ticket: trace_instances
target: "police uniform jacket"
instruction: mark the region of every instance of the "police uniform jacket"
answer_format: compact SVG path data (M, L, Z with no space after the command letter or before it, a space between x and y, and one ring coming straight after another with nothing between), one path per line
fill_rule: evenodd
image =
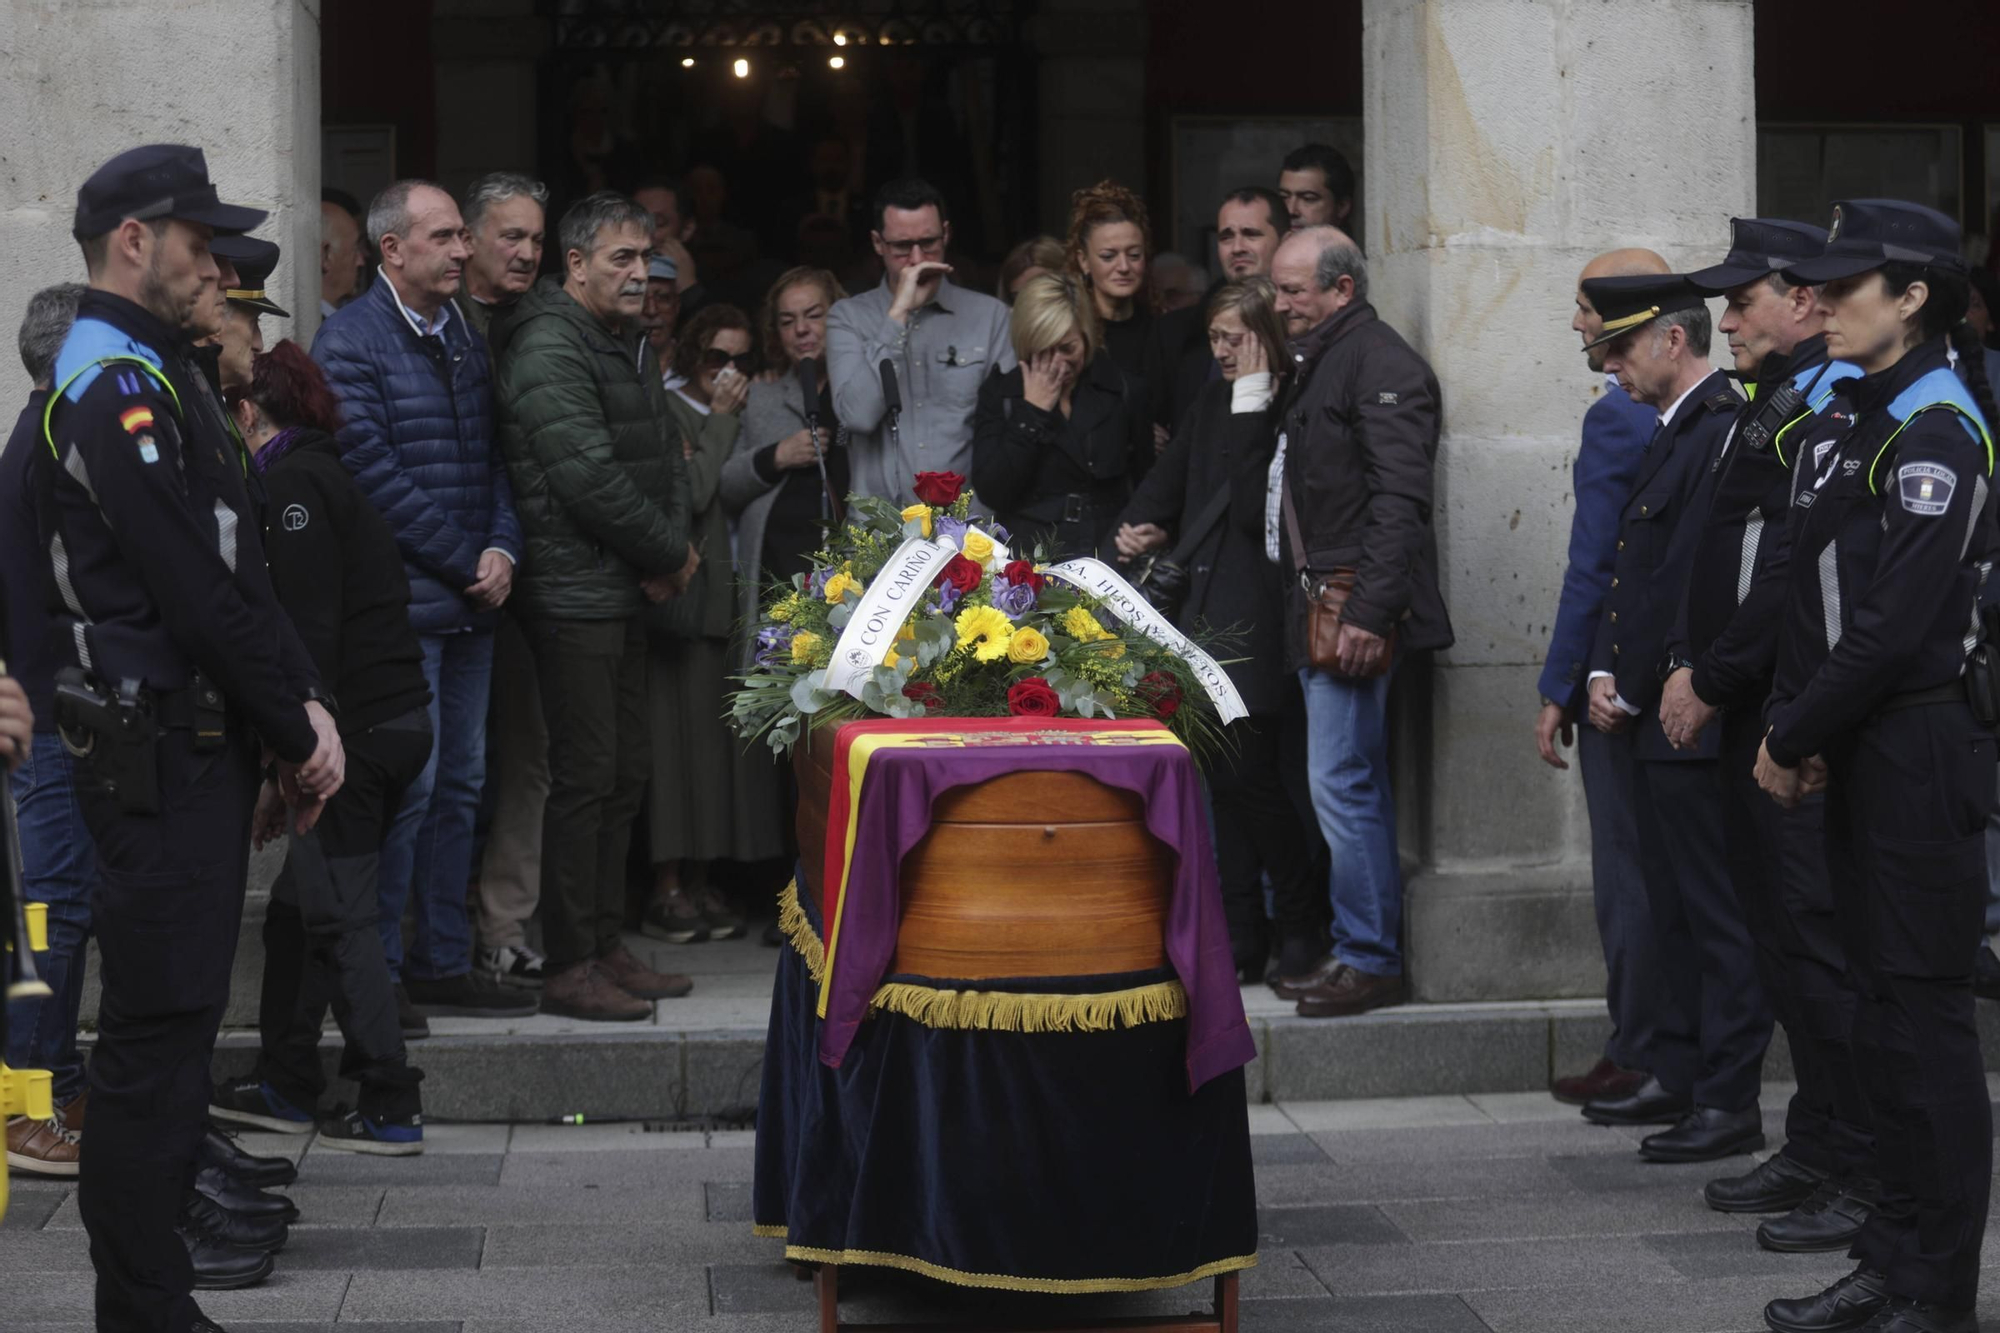
M1658 420L1652 409L1638 403L1613 382L1585 414L1580 445L1572 470L1574 508L1569 546L1554 628L1538 687L1542 697L1579 713L1584 705L1585 676L1612 571L1623 507Z
M1951 684L1962 676L1967 655L1978 642L1976 597L2000 543L1995 521L1991 428L1950 369L1942 339L1925 343L1886 371L1848 381L1839 389L1854 418L1844 434L1812 440L1802 455L1789 572L1790 597L1782 630L1766 746L1774 762L1791 767L1857 726L1895 696Z
M109 686L131 679L162 693L186 689L196 670L216 685L282 759L299 763L311 758L317 739L302 702L319 684L314 665L275 598L263 549L261 493L248 473L248 459L183 336L137 305L108 292L87 291L55 366L56 395L37 472L54 585L50 604L64 642L64 660Z
M1740 409L1714 468L1714 491L1688 580L1682 616L1670 648L1671 656L1693 662L1691 683L1697 696L1712 706L1761 709L1768 697L1785 594L1782 572L1787 552L1794 465L1801 442L1813 436L1816 419L1832 404L1837 385L1860 374L1858 368L1828 359L1823 336L1803 341L1752 388L1750 399ZM1758 419L1763 406L1788 382L1807 398L1786 420L1770 426L1770 437L1760 447L1746 428Z
M1291 345L1296 365L1278 408L1279 430L1286 436L1285 478L1298 518L1307 567L1316 574L1347 566L1356 569L1356 584L1343 610L1343 621L1382 636L1396 629L1404 651L1450 647L1454 633L1437 583L1437 554L1433 520L1434 468L1441 428L1441 395L1429 365L1365 302L1344 307ZM1305 637L1306 601L1297 579L1288 579L1288 660L1294 670L1310 665ZM1289 572L1295 564L1287 535L1280 567Z
M1714 372L1688 393L1669 421L1655 431L1622 512L1612 575L1592 656L1591 671L1611 673L1620 697L1639 710L1638 757L1659 760L1716 758L1719 732L1706 728L1698 751L1677 751L1668 743L1658 717L1662 665L1680 607L1711 493L1712 469L1741 401L1720 372Z

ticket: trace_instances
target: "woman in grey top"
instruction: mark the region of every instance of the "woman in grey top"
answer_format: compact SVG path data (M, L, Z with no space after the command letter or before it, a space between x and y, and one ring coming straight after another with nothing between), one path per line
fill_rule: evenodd
M846 294L832 273L802 266L781 275L766 301L761 322L767 372L751 385L741 431L721 474L721 501L736 529L738 624L756 624L760 597L771 583L811 571L810 555L822 545L833 501L845 502L850 470L843 432L834 418L829 384L823 370L827 313ZM806 418L804 389L795 368L806 358L819 359L818 443L827 474L823 481ZM754 651L754 640L745 635L739 656L746 668Z

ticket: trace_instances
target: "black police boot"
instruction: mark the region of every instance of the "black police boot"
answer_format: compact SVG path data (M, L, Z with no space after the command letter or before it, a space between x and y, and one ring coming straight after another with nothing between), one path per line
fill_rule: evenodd
M1803 1204L1826 1177L1823 1173L1779 1152L1745 1174L1711 1181L1704 1188L1704 1199L1713 1210L1729 1213L1760 1213L1785 1212Z
M222 1208L201 1193L191 1191L185 1200L181 1215L182 1226L233 1247L277 1253L283 1249L288 1239L288 1224L278 1219L248 1217Z
M1768 1250L1785 1253L1842 1252L1849 1248L1870 1217L1875 1195L1875 1183L1861 1180L1841 1182L1828 1179L1822 1182L1812 1195L1790 1213L1763 1223L1756 1232L1759 1245Z
M1710 1161L1737 1154L1755 1152L1765 1146L1760 1110L1754 1105L1742 1112L1727 1112L1714 1108L1698 1107L1687 1114L1671 1129L1642 1140L1639 1150L1641 1157L1647 1161L1680 1163Z
M1950 1310L1943 1307L1895 1300L1888 1310L1878 1315L1876 1321L1867 1326L1871 1333L1980 1333L1975 1310Z
M1676 1124L1693 1109L1689 1098L1669 1093L1655 1077L1649 1077L1635 1092L1622 1097L1597 1099L1586 1104L1582 1112L1584 1118L1595 1123L1607 1125Z
M197 1167L218 1166L239 1184L261 1188L284 1186L296 1182L297 1166L288 1159L280 1157L259 1157L243 1151L234 1138L211 1126L197 1151Z
M288 1224L297 1221L300 1215L296 1204L288 1198L239 1183L220 1167L211 1165L198 1167L195 1182L196 1191L229 1212L254 1219L273 1219Z
M2000 1000L2000 956L1996 956L1993 946L1989 943L1983 945L1977 954L1973 987L1975 995L1980 998Z
M184 1226L177 1230L187 1250L194 1269L193 1285L196 1290L234 1290L259 1284L272 1274L276 1262L270 1252L231 1246L197 1229ZM198 1331L203 1326L198 1322L195 1327Z
M1815 1295L1803 1298L1772 1300L1764 1309L1765 1322L1776 1333L1840 1333L1863 1328L1888 1307L1887 1279L1884 1273L1862 1266Z
M193 1322L189 1327L189 1333L227 1333L221 1326L215 1323L203 1314L197 1313L194 1317Z

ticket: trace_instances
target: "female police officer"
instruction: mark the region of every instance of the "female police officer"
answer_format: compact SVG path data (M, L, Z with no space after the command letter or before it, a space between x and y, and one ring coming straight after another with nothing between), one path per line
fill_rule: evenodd
M1995 744L1970 657L1984 659L1976 601L2000 542L1993 497L1992 390L1976 371L1967 390L1949 368L1947 336L1964 329L1968 290L1956 224L1931 208L1869 199L1838 204L1826 254L1785 270L1787 281L1822 287L1828 354L1859 366L1865 375L1841 386L1841 413L1801 449L1794 495L1789 602L1757 775L1762 788L1785 806L1824 783L1827 790L1827 861L1857 1000L1852 1043L1866 1088L1882 1177L1878 1205L1851 1252L1859 1268L1814 1297L1770 1302L1764 1316L1774 1330L1876 1329L1904 1333L1971 1331L1989 1189L1992 1128L1970 989L1986 891L1983 831L1995 801Z

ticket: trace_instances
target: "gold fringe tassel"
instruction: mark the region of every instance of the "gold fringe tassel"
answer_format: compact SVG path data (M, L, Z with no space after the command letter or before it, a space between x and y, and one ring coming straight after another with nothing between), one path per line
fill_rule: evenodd
M941 989L904 983L883 984L871 999L870 1012L892 1012L932 1028L1036 1033L1108 1031L1187 1017L1188 1005L1185 989L1177 980L1122 990L1090 994L1023 993ZM816 986L824 980L825 952L800 904L795 880L779 896L779 928L804 960Z
M753 1224L751 1228L752 1235L759 1237L785 1239L788 1235L788 1228L784 1225Z
M1066 1279L1026 1278L1000 1274L968 1273L912 1257L883 1252L821 1249L788 1244L784 1253L788 1260L813 1263L866 1265L893 1268L964 1287L1048 1294L1080 1294L1153 1290L1182 1286L1209 1277L1257 1266L1256 1254L1218 1260L1183 1274L1146 1278Z

